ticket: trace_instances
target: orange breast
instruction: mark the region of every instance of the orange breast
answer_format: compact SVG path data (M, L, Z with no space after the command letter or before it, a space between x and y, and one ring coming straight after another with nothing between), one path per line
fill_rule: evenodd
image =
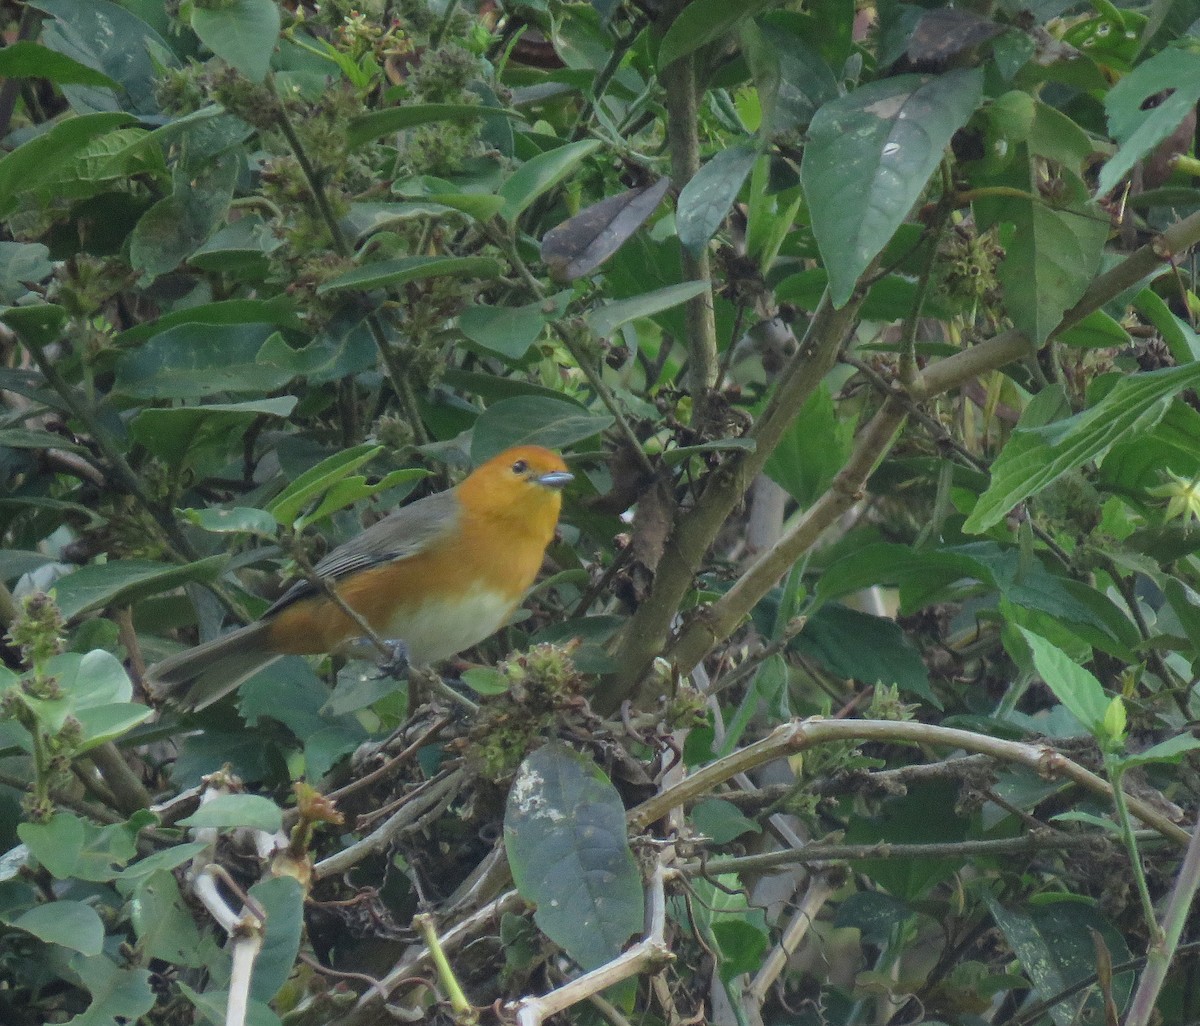
M412 556L348 575L336 585L339 594L384 640L405 642L412 664L422 665L444 659L487 638L506 622L538 574L554 526L534 532L505 530L487 517L465 515L459 536L442 540ZM272 622L270 640L275 651L298 654L314 654L331 651L363 633L327 596L313 596L281 609Z

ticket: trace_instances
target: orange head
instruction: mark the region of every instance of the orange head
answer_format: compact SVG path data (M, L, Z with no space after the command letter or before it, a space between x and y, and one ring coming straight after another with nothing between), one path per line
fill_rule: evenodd
M557 453L539 446L528 445L507 449L479 466L457 489L458 498L472 514L510 523L514 530L530 533L549 540L557 522L561 506L561 489L573 479L561 457Z

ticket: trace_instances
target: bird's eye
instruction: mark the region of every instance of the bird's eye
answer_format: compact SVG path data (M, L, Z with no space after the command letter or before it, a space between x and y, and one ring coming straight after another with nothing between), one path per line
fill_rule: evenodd
M512 472L519 475L524 474L528 469L528 463L524 460L517 460L512 466Z

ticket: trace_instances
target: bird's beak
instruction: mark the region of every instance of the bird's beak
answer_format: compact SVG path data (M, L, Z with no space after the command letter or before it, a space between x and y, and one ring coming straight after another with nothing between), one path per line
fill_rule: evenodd
M565 471L554 471L540 475L534 479L541 486L552 489L561 489L574 479L574 475Z

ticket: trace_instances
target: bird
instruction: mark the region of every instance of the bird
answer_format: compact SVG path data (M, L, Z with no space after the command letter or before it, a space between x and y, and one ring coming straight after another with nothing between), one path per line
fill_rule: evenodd
M573 478L560 455L542 446L525 445L509 448L481 464L457 486L404 505L319 560L313 571L382 638L395 645L409 665L422 667L442 661L484 640L507 622L536 578L559 521L563 489ZM150 695L183 711L198 711L219 700L251 676L284 655L313 655L338 651L364 634L361 628L323 589L308 578L296 581L257 621L156 663L145 672Z

